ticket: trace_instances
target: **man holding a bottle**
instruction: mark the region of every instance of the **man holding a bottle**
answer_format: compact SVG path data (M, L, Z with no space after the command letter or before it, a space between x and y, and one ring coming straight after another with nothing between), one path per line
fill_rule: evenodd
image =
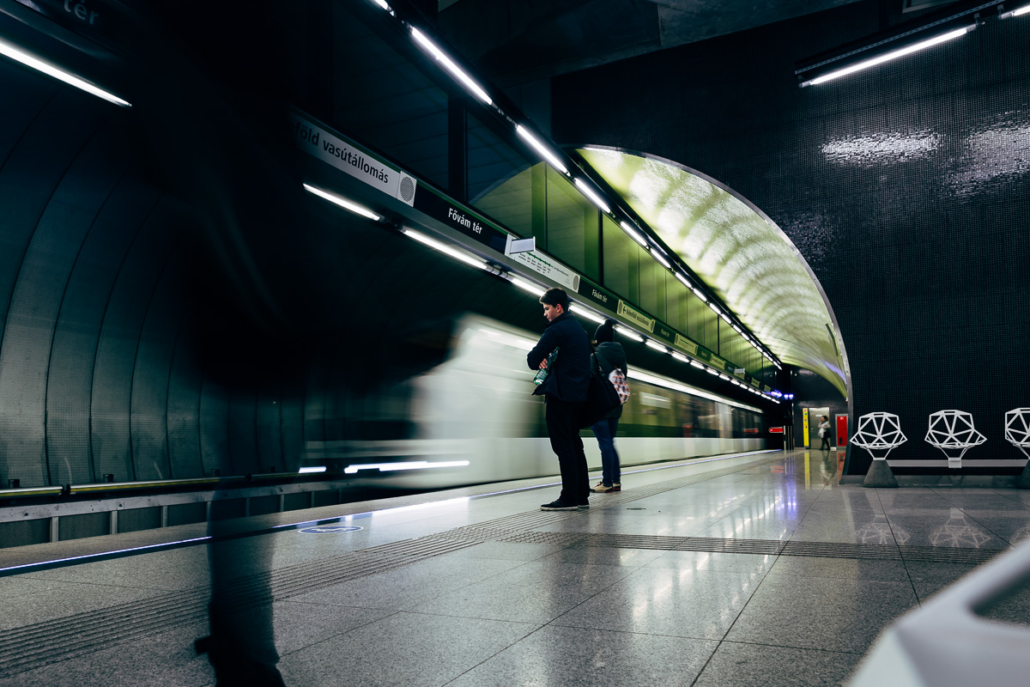
M574 510L588 508L589 480L583 444L579 434L580 412L587 399L590 380L590 344L586 333L580 324L569 313L569 295L561 288L551 288L539 300L543 307L543 314L549 323L538 343L526 356L529 369L548 371L545 379L539 380L534 395L545 395L546 423L552 449L558 457L562 481L562 490L557 500L541 506L541 510Z

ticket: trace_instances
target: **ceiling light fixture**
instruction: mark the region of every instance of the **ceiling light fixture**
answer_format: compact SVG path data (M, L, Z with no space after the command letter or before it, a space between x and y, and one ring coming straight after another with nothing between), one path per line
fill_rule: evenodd
M653 340L646 340L645 344L655 350L659 351L663 353L669 353L667 347Z
M1023 14L1030 13L1030 4L1011 11L1004 12L999 15L999 19L1008 19L1014 17L1022 16Z
M462 251L450 247L443 243L421 233L404 227L401 232L410 237L423 244L471 266L481 269L486 269L487 265L484 261Z
M15 45L0 39L0 54L5 56L21 64L83 91L117 105L128 108L132 107L131 103L111 93L96 86L82 78L35 56Z
M351 201L308 184L304 182L303 186L307 191L328 201L353 213L374 221L380 221L383 217L368 209Z
M530 131L524 126L520 124L516 126L516 132L522 138L553 166L557 170L564 174L568 174L568 170L555 153L548 148Z
M474 95L485 104L492 105L493 101L485 91L467 74L461 69L427 37L415 27L410 27L411 33L415 40L438 61L460 82Z
M656 250L652 249L651 256L658 262L667 269L671 268L670 262L666 259Z
M623 336L635 341L640 342L644 342L644 337L638 334L632 330L624 327L620 325L616 325L614 330Z
M512 277L510 281L515 286L539 297L545 293L546 290L532 283L517 277Z
M583 307L576 304L570 304L570 311L596 323L601 324L605 321L605 318L589 309Z
M629 225L627 222L624 221L619 224L625 232L640 245L645 248L649 245L641 233Z
M582 179L577 177L575 180L575 184L585 196L606 214L610 214L610 208L598 194L591 188L589 184Z
M913 44L855 64L805 81L800 84L802 88L819 84L858 72L916 52L961 37L975 28L975 24L951 31Z

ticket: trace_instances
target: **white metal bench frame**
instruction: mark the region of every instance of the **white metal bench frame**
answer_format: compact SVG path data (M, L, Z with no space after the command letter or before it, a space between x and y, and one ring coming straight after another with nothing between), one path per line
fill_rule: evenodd
M907 439L900 427L900 420L898 416L887 412L873 412L860 416L857 430L851 439L852 443L867 450L874 460L885 460L890 451L905 443Z
M943 452L947 458L949 468L960 468L962 459L968 450L986 442L986 437L975 429L974 420L972 414L965 411L955 410L942 410L931 414L928 421L928 428L925 441Z

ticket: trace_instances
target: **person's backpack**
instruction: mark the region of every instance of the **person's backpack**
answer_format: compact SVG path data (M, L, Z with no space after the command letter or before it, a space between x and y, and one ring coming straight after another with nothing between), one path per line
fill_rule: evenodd
M616 367L607 376L603 372L595 354L590 355L591 367L591 375L588 392L588 398L583 407L580 420L580 426L584 428L591 426L606 416L625 402L629 395L629 390L624 373ZM601 358L607 361L602 354Z

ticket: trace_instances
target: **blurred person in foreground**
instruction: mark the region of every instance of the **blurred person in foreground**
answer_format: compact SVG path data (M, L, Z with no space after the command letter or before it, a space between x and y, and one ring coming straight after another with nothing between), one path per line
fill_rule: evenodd
M538 343L526 356L529 369L549 370L546 379L534 390L534 395L544 395L546 406L545 418L552 449L558 457L562 481L562 490L557 500L541 506L541 510L575 510L589 507L589 480L583 444L579 434L579 420L584 404L587 400L590 378L590 343L581 325L568 313L569 303L568 294L561 288L551 288L538 300L543 306L543 314L549 323ZM558 353L549 366L548 357L557 349Z
M602 458L602 480L591 490L598 493L621 492L621 473L619 457L614 442L619 419L624 408L620 405L591 427L598 442ZM609 319L599 326L595 332L596 347L594 354L598 366L605 379L616 369L621 370L624 376L628 375L627 360L622 345L614 341L614 321Z

